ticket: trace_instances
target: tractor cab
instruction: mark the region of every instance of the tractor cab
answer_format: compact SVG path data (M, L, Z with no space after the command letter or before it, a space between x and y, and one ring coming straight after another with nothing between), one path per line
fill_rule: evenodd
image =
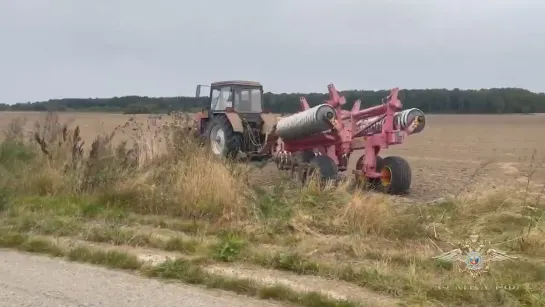
M265 146L267 134L273 129L277 118L270 112L263 113L263 87L260 83L251 81L222 81L213 83L209 86L203 85L197 85L196 97L201 97L201 87L210 87L210 95L208 100L207 109L195 115L196 131L203 143L208 143L214 155L231 158L241 153L251 159L263 159L269 155Z
M230 111L234 111L241 114L257 114L262 113L263 103L263 88L260 83L251 81L223 81L219 82L215 82L210 85L209 108L213 113ZM200 97L201 88L205 85L198 85L196 96Z

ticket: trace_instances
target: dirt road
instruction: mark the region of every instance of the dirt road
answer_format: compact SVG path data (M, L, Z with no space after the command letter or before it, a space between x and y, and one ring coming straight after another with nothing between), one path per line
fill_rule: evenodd
M123 307L127 306L156 307L168 306L187 307L226 307L279 306L275 304L217 291L210 291L199 288L176 283L165 284L159 281L145 278L126 273L83 264L68 262L58 259L32 255L0 249L0 306L66 307L79 306Z

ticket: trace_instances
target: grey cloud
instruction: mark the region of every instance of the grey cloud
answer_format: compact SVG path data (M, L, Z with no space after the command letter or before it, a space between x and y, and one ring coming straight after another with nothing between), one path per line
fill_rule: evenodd
M327 83L334 82L341 89L423 88L444 87L476 88L512 86L545 92L541 71L545 71L545 2L540 0L491 0L471 1L415 0L350 1L300 0L253 1L247 0L203 0L197 1L175 0L28 0L22 1L0 0L0 102L30 101L66 97L104 97L129 94L157 96L193 95L195 84L224 79L249 79L261 81L268 90L275 92L294 92L325 91Z

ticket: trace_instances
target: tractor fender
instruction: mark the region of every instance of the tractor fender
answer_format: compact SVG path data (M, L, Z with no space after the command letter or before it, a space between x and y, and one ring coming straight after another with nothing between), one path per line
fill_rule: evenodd
M277 123L277 115L270 113L263 113L261 114L260 114L263 121L262 131L261 132L262 134L266 134L270 133L273 129L273 128Z
M238 114L237 113L227 112L229 113L225 113L225 114L229 120L234 132L243 132L243 129L242 122Z
M208 120L208 113L204 111L202 111L200 112L195 114L193 118L194 122L194 128L197 132L198 134L202 134L204 131L206 124L206 123Z

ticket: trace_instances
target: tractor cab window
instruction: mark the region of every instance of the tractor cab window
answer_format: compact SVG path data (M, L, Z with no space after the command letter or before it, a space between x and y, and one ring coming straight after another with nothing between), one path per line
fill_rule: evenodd
M235 89L235 111L242 113L262 113L261 102L261 90L255 88L253 89Z
M224 87L220 89L213 89L211 97L211 109L213 110L217 110L221 111L226 109L228 107L233 107L233 99L232 94L231 87Z

